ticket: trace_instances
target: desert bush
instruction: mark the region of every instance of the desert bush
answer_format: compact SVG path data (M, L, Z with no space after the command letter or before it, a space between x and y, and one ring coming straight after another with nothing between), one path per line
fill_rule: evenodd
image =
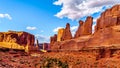
M68 66L67 62L63 62L58 59L54 58L46 58L46 61L45 59L41 67L42 68L57 68L55 67L60 68L68 68Z

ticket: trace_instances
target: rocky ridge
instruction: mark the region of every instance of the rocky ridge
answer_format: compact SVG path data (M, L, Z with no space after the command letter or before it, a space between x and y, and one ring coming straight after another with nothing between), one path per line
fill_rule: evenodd
M104 57L109 57L113 54L118 50L120 49L120 21L120 5L116 5L112 7L113 8L108 9L102 13L100 17L97 20L95 28L95 32L93 34L92 31L93 18L89 16L88 16L85 22L84 22L80 20L79 22L79 26L77 31L76 32L75 37L70 39L64 40L63 40L60 42L55 42L55 43L51 45L51 50L54 51L82 51L87 50L91 52L91 50L95 50L98 54L99 56L103 56L103 52L104 53Z

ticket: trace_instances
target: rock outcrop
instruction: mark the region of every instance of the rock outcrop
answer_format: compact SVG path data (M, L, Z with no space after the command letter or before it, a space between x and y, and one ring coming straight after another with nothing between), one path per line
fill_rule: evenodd
M62 28L58 30L57 41L62 41L62 37L64 30L64 28Z
M78 37L92 34L92 30L93 18L90 16L88 16L85 22L84 22L80 20L79 22L79 26L77 32L76 30L75 38L79 38Z
M18 32L14 31L11 31L7 32L0 32L0 42L4 42L15 43L25 46L28 45L32 46L30 45L34 45L34 35L30 34L26 32Z
M83 29L82 28L84 23L81 19L79 22L79 26L75 34L74 38L77 38L81 36L82 34Z
M62 41L68 40L72 39L72 35L70 29L70 24L68 22L66 25L65 31L64 29L63 34L61 38Z
M15 49L21 49L30 50L31 47L34 46L34 42L35 40L34 35L30 34L26 32L19 32L13 31L10 31L6 32L0 32L0 46L3 47Z
M57 43L57 34L54 34L54 36L50 37L50 45L53 45L56 41Z
M68 23L65 29L63 34L65 34L62 37L62 41L58 42L55 42L52 48L52 50L63 51L90 51L92 54L92 51L96 51L97 55L97 59L104 58L108 58L112 56L114 55L112 54L114 54L116 50L120 50L120 5L116 5L112 7L113 8L108 9L104 12L101 15L97 20L95 28L95 31L92 35L92 28L93 18L89 16L89 18L88 16L85 22L84 22L80 20L79 22L79 26L77 32L76 30L75 38L71 39L72 38L68 35L68 34L70 30L69 24ZM66 38L69 36L70 38Z
M108 9L104 12L101 14L100 18L98 18L97 23L97 25L95 27L95 32L91 39L87 42L88 47L89 46L93 46L91 47L95 46L99 47L104 46L110 46L119 45L120 44L119 40L120 42L120 5L116 5L112 7L113 8Z
M100 18L97 19L96 31L100 29L101 29L112 26L119 25L120 23L120 5L116 5L114 6L110 9L108 9L104 12L102 13Z

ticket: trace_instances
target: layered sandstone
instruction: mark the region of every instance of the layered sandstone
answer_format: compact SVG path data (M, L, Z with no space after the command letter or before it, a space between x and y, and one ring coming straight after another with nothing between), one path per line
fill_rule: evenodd
M82 27L83 29L83 23L84 23L81 19L79 22L79 26L76 32L74 37L77 38L81 36L83 31Z
M61 38L62 41L68 40L72 39L72 35L70 29L70 24L68 23L67 22L66 27L63 32L63 34Z
M112 7L113 8L108 9L104 12L102 13L100 18L97 19L96 31L100 29L101 29L112 26L119 25L120 23L120 5L116 5Z
M50 45L53 45L56 41L57 43L57 34L54 34L54 36L50 37Z
M34 42L35 40L34 35L30 34L26 32L21 32L13 31L9 31L7 32L0 32L0 46L3 47L15 49L23 49L27 51L30 50L31 47L34 46Z
M79 38L78 37L92 34L92 30L93 18L90 16L88 16L85 22L84 22L80 20L79 22L79 26L77 32L76 30L75 38Z
M110 49L120 48L120 41L119 43L120 39L120 12L119 14L120 10L120 5L116 5L116 6L111 7L113 8L108 9L104 12L101 15L98 19L96 23L95 30L95 31L92 35L92 23L93 18L89 16L89 18L88 16L85 22L81 21L79 21L79 27L77 31L76 32L75 37L74 39L62 40L64 41L59 42L55 42L54 46L53 44L53 49L60 50L81 50L96 49L100 50L101 48L105 49L104 53L105 52L104 56L106 57L109 56L107 57L111 56L109 54L111 53ZM62 37L65 39L67 37L68 32L66 31L65 31L67 34ZM107 47L107 51L106 49Z
M57 41L62 41L62 37L64 30L64 28L62 28L58 30Z
M114 46L115 44L115 46L120 44L119 40L120 42L120 31L119 33L120 29L120 5L116 5L112 7L113 8L108 9L104 12L101 14L100 18L98 18L96 27L95 28L95 32L93 36L87 43L88 44L90 45L88 46L99 46L97 47L104 46Z

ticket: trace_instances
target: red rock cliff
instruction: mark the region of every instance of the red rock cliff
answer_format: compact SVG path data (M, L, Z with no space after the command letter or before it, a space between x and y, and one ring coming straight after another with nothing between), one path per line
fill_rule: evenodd
M92 35L92 28L93 18L89 16L86 20L85 23L82 21L79 22L79 27L77 31L76 30L75 38L73 39L67 38L69 40L65 40L67 36L69 32L68 32L70 28L66 26L68 30L64 31L65 32L66 32L63 37L63 41L59 42L57 42L52 46L54 46L53 49L56 50L54 49L59 50L79 50L92 48L94 49L105 48L105 52L108 52L110 47L118 48L120 45L120 5L116 5L112 7L113 8L108 9L102 13L100 17L98 18L97 23L95 27L95 31ZM106 46L109 49L107 50L106 51ZM109 51L108 55L110 53ZM69 27L69 24L68 25Z
M51 36L50 39L50 45L53 45L56 41L57 43L57 34L54 34L54 36Z
M29 46L34 45L34 35L30 34L26 32L18 32L14 31L11 31L7 32L0 32L0 42L8 42L15 43L26 46L27 45L31 45Z
M118 46L120 44L119 40L120 42L120 31L119 33L120 29L120 5L116 5L112 7L113 8L108 9L104 12L101 14L100 18L98 18L97 23L95 27L95 32L91 39L89 40L88 45L93 46L112 46L117 44Z
M114 6L110 9L108 9L104 12L102 13L100 18L97 19L96 31L100 29L101 29L112 26L119 25L120 23L120 5L116 5Z
M93 18L90 16L88 16L85 22L84 22L80 20L79 22L79 26L77 32L76 30L75 38L79 38L78 37L92 34L92 30Z
M27 49L28 49L33 46L34 46L34 42L35 40L34 35L30 34L26 32L19 32L13 31L10 31L6 32L0 32L0 43L2 47L6 47L11 48L12 47L14 49L25 49L19 46L22 46L27 47Z
M66 25L66 28L64 29L63 34L61 38L62 41L67 40L68 40L72 39L72 35L70 29L70 24L68 22Z

